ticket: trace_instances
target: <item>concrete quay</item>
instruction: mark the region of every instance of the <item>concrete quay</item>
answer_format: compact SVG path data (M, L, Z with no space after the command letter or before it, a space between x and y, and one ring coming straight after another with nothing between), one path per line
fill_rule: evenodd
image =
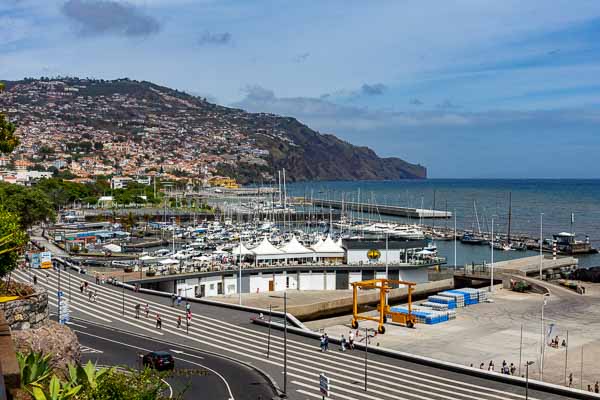
M540 363L540 350L544 348L543 381L561 385L565 385L565 364L567 376L573 374L573 387L586 389L588 384L594 385L600 378L600 365L597 361L600 357L600 310L597 306L600 301L600 284L581 283L586 289L586 295L580 295L571 290L555 284L531 278L526 278L545 288L550 295L544 308L544 325L546 332L553 323L551 338L558 336L560 342L569 337L568 347L541 346L542 341L549 343L550 339L542 339L541 311L544 297L536 293L517 293L496 285L492 295L493 303L482 303L458 309L456 319L436 325L417 324L414 330L390 323L386 324L386 333L375 337L373 345L411 353L477 368L484 362L486 370L489 363L493 359L497 372L505 359L508 364L515 363L517 374L524 375L526 361L535 361L529 372L532 379L541 379ZM333 318L305 322L308 328L317 331L325 331L331 336L347 335L350 330L351 314ZM376 328L376 322L361 321L361 327ZM517 368L521 359L521 371Z
M351 312L353 303L353 297L352 290L335 290L309 291L287 290L287 311L293 315L301 321L308 321L320 318L324 318ZM271 306L274 311L283 311L283 291L274 292L248 293L242 293L242 304L251 307L267 309ZM446 279L416 285L412 298L423 298L427 296L453 287L453 279ZM375 307L379 300L379 290L364 290L359 295L359 307L364 310ZM390 290L389 299L390 303L407 301L407 288L399 288ZM233 304L239 304L239 294L225 296L209 297L207 299Z

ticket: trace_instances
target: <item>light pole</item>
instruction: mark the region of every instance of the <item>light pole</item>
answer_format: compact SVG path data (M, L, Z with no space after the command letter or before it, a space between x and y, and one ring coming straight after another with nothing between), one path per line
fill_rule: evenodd
M545 348L545 338L544 315L544 306L545 306L547 302L547 297L550 295L547 293L543 295L543 299L541 311L541 333L540 331L541 336L540 359L540 380L543 381L543 368Z
M269 320L268 333L267 352L267 359L269 359L270 353L270 349L271 333L272 313L272 306L270 303L269 308Z
M539 249L540 253L540 264L539 279L542 280L543 278L543 241L544 243L543 236L543 217L544 213L540 213L540 245Z
M125 272L123 272L122 279L122 314L125 315L125 285L124 287L125 281Z
M389 279L389 268L388 264L389 244L389 235L386 231L385 244L386 249L385 262L385 273L386 279ZM386 291L386 304L388 304L388 299L389 293L390 292Z
M366 393L367 389L367 385L368 379L367 381L368 373L368 353L369 335L368 328L365 328L365 348L364 369L364 390Z
M454 209L454 268L456 272L457 266L457 222L456 209Z
M283 391L285 396L287 396L287 291L284 291L284 389Z
M527 361L526 364L526 378L525 395L525 400L528 400L528 376L529 366L535 363L532 361Z
M490 292L493 292L494 278L494 217L492 217L491 224L491 265L490 286Z

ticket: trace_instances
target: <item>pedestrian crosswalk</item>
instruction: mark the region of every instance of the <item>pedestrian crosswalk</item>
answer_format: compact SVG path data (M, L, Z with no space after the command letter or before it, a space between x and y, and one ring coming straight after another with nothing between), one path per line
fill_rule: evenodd
M368 359L368 391L364 391L364 357L362 352L354 351L340 352L336 351L320 352L317 342L313 345L288 338L287 352L288 393L290 397L300 399L322 398L319 389L319 374L324 373L331 379L331 399L390 400L394 399L425 400L495 399L520 400L526 396L483 384L470 383L451 376L443 376L373 359ZM185 322L185 309L163 304L146 296L142 297L135 293L120 290L112 286L89 284L98 294L98 302L90 302L85 294L79 291L79 280L71 279L71 314L106 325L125 329L168 340L208 346L210 350L244 360L263 368L276 367L281 371L283 366L283 336L274 333L270 338L270 357L266 359L268 333L194 312L188 334L184 321L181 328L177 328L177 319L180 315ZM51 304L56 307L58 278L54 270L47 279L38 279L38 284L47 289ZM23 271L16 271L17 278L27 282L31 279ZM162 319L162 329L156 329L155 317L158 312ZM138 319L135 314L135 304L141 304L141 314ZM63 278L61 284L64 292L70 283ZM148 303L149 315L145 316L144 308Z

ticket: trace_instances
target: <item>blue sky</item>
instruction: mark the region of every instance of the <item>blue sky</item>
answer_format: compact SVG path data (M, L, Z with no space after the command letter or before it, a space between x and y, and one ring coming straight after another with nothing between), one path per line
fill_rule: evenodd
M600 152L600 0L504 0L500 1L470 0L314 1L252 0L1 0L0 5L0 78L5 79L65 75L111 79L122 77L148 80L206 97L221 104L294 116L321 132L332 133L355 144L370 146L382 156L396 156L428 166L430 177L523 178L600 177L600 167L595 158Z

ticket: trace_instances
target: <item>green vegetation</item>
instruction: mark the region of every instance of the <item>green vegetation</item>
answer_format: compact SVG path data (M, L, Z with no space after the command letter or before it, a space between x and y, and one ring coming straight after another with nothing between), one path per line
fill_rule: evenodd
M24 228L28 228L40 222L52 221L56 218L52 202L45 192L39 188L32 188L19 185L0 182L0 202L7 211L14 213L18 216L20 225Z
M133 369L120 370L116 368L99 368L90 361L84 365L69 365L67 375L52 370L49 365L49 356L44 356L39 353L32 353L28 355L18 354L17 356L21 371L21 388L35 400L64 400L68 399L81 400L165 400L168 386L164 380L165 375L147 367L140 371ZM174 397L180 399L181 395Z
M9 153L13 151L15 147L19 144L18 138L14 134L16 129L15 125L7 120L4 114L0 113L0 154L5 153ZM4 90L4 84L0 82L0 91Z
M5 276L17 266L18 254L25 245L27 241L27 235L23 230L19 223L19 218L17 214L6 210L1 204L0 206L0 278Z

